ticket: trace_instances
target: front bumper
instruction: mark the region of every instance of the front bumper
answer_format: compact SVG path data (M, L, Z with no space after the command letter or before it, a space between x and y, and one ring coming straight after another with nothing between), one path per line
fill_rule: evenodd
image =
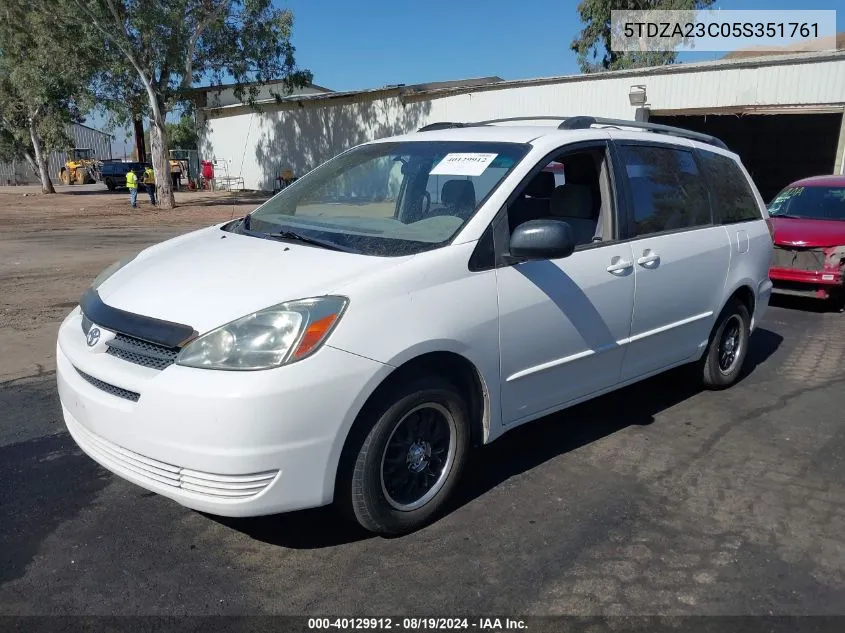
M92 353L86 346L78 308L60 326L57 347L57 384L67 428L81 449L105 468L134 483L197 510L223 516L255 516L324 505L332 501L337 466L345 437L366 397L389 372L391 367L327 346L308 359L274 370L247 372L203 370L171 365L162 371L141 366L104 353Z
M826 299L830 297L831 293L837 289L842 287L844 283L842 273L838 270L805 270L790 268L772 267L769 272L769 277L773 281L775 293Z

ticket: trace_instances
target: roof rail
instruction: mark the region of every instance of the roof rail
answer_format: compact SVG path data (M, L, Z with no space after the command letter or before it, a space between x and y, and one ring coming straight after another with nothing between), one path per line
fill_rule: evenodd
M564 116L522 116L516 117L495 119L477 122L468 125L486 125L496 123L520 121L547 120L555 120L559 121L568 118Z
M468 125L460 122L435 122L422 127L417 130L419 132L439 130L443 129L458 128L466 127Z
M570 130L588 129L594 125L601 125L633 128L685 138L705 143L728 150L727 145L720 139L711 135L666 125L646 122L588 116L555 116L541 115L539 116L523 116L464 123L460 122L436 122L420 128L418 132L455 128L482 126L498 123L521 121L532 121L547 120L562 121L557 129Z
M656 133L660 133L694 140L712 145L728 150L727 145L719 138L706 134L671 126L653 123L586 116L567 117L557 128L564 130L587 129L594 125L603 125L636 128Z

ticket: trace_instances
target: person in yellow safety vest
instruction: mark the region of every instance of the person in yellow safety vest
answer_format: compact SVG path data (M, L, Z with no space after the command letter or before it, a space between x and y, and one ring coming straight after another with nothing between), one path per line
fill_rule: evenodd
M129 171L126 175L126 185L130 194L130 206L133 208L137 208L138 179L133 167Z
M152 205L156 205L155 192L156 194L156 189L154 171L151 167L146 167L144 171L144 183L147 189L150 199Z

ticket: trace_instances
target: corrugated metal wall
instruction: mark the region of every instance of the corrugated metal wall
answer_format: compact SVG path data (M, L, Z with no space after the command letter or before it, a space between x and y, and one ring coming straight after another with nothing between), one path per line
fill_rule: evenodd
M91 148L98 159L108 159L112 158L111 136L105 133L83 125L75 124L70 126L69 133L74 140L74 147L83 148ZM40 181L25 161L17 161L12 163L0 163L0 186L7 185L36 184ZM49 172L54 184L58 184L58 173L61 166L65 164L68 155L64 152L52 152L48 159Z
M635 111L627 97L632 84L645 85L651 110L661 112L702 108L714 110L739 107L829 105L840 109L845 102L845 54L825 61L806 59L754 64L725 63L653 69L508 83L493 89L453 94L431 94L405 99L404 105L397 96L376 99L370 94L353 95L345 105L321 105L320 101L269 107L262 115L244 111L206 111L207 127L201 130L201 159L226 159L231 176L243 176L246 188L271 190L274 177L287 167L298 175L353 145L377 138L408 132L434 121L469 121L518 116L587 114L632 120Z

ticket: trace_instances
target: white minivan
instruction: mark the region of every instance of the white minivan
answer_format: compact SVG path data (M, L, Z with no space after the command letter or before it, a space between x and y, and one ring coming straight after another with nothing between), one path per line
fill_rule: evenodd
M769 304L772 237L765 205L739 158L716 138L664 126L581 116L526 124L509 119L471 124L437 123L414 133L359 145L323 164L244 217L167 240L113 265L100 274L59 328L56 376L66 425L81 449L104 467L134 483L197 510L224 516L265 515L335 503L368 530L383 534L406 533L430 521L455 487L471 446L489 443L521 424L680 365L696 366L706 388L726 388L738 379L753 329Z

